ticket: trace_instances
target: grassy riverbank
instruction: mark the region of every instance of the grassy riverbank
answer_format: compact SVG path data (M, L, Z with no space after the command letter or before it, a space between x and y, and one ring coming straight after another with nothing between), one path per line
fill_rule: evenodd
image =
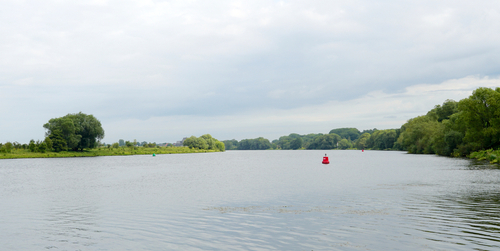
M34 158L53 158L76 157L85 157L108 156L137 155L167 154L194 153L216 152L216 150L203 150L186 147L158 147L154 148L134 147L126 147L114 148L100 147L102 148L86 149L82 152L67 151L59 152L48 152L44 153L36 152L31 152L27 149L12 149L11 153L0 153L0 159Z
M469 158L474 159L482 160L486 160L493 164L494 163L499 163L500 161L500 150L496 150L491 149L487 150L486 150L474 152L469 155Z

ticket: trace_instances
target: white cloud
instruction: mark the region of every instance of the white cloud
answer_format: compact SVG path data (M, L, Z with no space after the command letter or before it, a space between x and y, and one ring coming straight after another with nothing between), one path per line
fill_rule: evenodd
M129 0L123 1L103 0L74 2L49 0L44 2L4 1L0 10L0 93L3 119L25 125L35 124L30 132L0 122L0 128L21 141L38 137L40 125L50 118L80 111L93 114L105 121L129 121L121 126L107 129L108 135L125 138L137 130L147 135L146 131L133 126L146 126L139 122L162 118L175 118L173 124L179 124L179 135L199 131L189 123L195 121L205 121L200 131L217 131L237 138L258 136L263 132L273 137L292 132L320 132L343 124L361 127L394 127L412 115L412 109L424 112L455 94L459 96L471 90L467 81L486 84L500 76L500 2L486 0L472 1L347 1L273 1L267 0L245 1L181 1ZM246 121L239 126L227 127L233 121ZM453 88L462 84L464 93ZM126 135L118 136L113 130Z
M399 128L409 119L417 116L424 115L436 105L441 104L448 99L458 101L471 95L472 91L480 87L496 88L500 86L500 78L469 76L464 78L447 80L439 84L421 84L408 87L401 93L388 93L381 91L374 91L356 99L344 101L330 101L319 105L305 106L293 109L271 109L256 110L228 116L184 116L156 117L146 120L135 120L117 121L108 125L113 133L109 135L109 139L115 140L120 135L128 134L129 128L141 128L141 131L133 131L138 138L159 138L172 142L185 136L199 136L206 133L210 133L215 137L222 140L234 138L240 140L246 138L266 137L271 140L292 133L306 134L311 133L328 133L331 129L343 127L355 127L361 130L376 128L380 129ZM130 125L124 128L123 124Z

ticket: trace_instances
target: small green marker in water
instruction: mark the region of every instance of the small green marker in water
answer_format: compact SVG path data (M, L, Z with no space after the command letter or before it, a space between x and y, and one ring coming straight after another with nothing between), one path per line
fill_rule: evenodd
M153 157L156 156L154 152L153 154Z

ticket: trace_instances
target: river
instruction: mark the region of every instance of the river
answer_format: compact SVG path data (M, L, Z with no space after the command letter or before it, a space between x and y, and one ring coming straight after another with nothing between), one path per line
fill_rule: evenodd
M220 153L78 158L26 159L0 160L0 246L2 250L498 250L500 246L500 169L496 166L465 159L441 157L433 155L413 155L402 152L378 151L305 151L229 151ZM330 165L320 164L325 153L330 157Z

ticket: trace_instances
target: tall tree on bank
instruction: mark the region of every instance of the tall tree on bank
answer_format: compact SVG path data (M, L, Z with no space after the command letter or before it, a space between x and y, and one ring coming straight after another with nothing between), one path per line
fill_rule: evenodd
M446 100L441 107L439 104L425 115L411 119L401 127L401 134L397 141L397 145L411 153L435 153L441 155L464 156L476 151L490 149L495 149L500 147L500 88L493 89L481 87L473 91L472 95L457 102L450 100Z
M459 115L466 126L466 131L464 139L467 142L475 144L483 149L487 149L500 146L500 88L496 88L495 90L488 88L477 88L470 97L462 100L458 104L458 108L462 113Z
M88 115L81 112L76 114L69 114L63 117L50 119L48 123L44 124L43 127L47 130L46 135L53 140L55 139L65 141L58 143L54 150L64 150L66 147L74 151L83 151L84 148L95 148L99 140L103 139L104 135L104 131L99 120L98 120L92 115Z

